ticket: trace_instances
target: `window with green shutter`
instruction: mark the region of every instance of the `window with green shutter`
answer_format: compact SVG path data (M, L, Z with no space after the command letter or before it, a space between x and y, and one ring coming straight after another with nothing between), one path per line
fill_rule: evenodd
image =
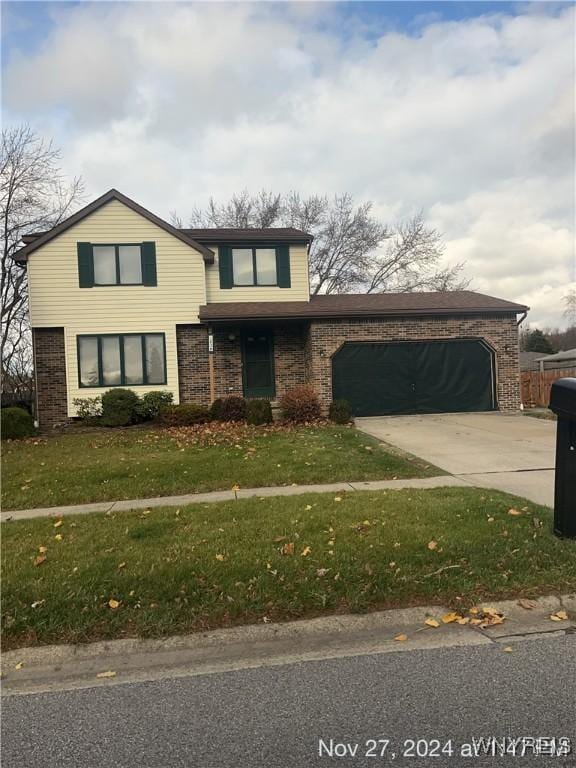
M79 284L81 288L113 286L132 286L136 285L153 286L157 285L155 242L116 244L103 244L79 242L77 246L78 260Z

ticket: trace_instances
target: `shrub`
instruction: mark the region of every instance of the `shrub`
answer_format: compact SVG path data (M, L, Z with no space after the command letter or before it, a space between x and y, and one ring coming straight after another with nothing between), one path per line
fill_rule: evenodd
M2 439L18 439L32 436L35 432L33 417L25 409L17 407L2 408L1 415Z
M214 400L210 408L211 419L219 421L222 420L222 414L223 402L224 402L222 398L217 398L219 399Z
M167 405L161 409L159 418L162 423L172 426L189 426L197 424L202 424L210 421L210 412L208 408L197 404L189 403L191 404Z
M249 400L246 404L246 419L248 424L259 425L268 424L272 422L272 411L270 402L266 400Z
M109 390L102 395L102 423L104 426L115 427L125 426L138 421L139 396L131 390L122 388L116 388Z
M83 420L89 422L94 421L102 415L102 400L100 396L95 397L79 398L73 398L73 403L76 408L78 417Z
M243 421L246 417L246 401L244 398L237 396L230 396L222 399L221 413L220 420L228 422L233 421Z
M351 418L351 410L350 405L347 400L340 399L332 402L329 407L329 418L336 423L341 424L346 424L350 422Z
M313 420L319 418L321 414L320 404L316 392L312 386L307 384L294 387L286 392L280 399L280 406L283 417L288 421L299 422L304 422Z
M139 418L144 421L149 420L153 420L158 418L163 407L173 404L173 392L160 391L151 391L143 395L140 400L137 410Z

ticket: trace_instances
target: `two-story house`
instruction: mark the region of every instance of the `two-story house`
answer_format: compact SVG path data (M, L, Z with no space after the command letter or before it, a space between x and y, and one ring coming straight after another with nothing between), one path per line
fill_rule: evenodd
M468 291L366 295L310 295L308 265L311 235L291 228L251 229L177 229L115 190L111 190L49 231L28 235L15 258L28 271L30 315L33 336L38 420L44 429L76 417L74 398L98 396L111 387L124 386L141 393L160 389L172 391L175 402L207 403L229 394L275 399L292 386L307 382L316 388L324 408L335 398L348 399L355 415L495 410L513 410L519 407L517 315L527 312L525 306Z

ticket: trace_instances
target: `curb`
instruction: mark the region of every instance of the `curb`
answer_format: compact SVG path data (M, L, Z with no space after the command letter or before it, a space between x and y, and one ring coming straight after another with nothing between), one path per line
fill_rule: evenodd
M236 670L316 661L363 655L477 645L492 645L497 652L514 650L509 644L536 638L565 636L576 633L576 594L544 597L532 602L529 610L514 600L481 603L505 615L504 623L482 629L468 624L442 623L441 617L450 611L446 606L426 606L390 610L361 615L340 615L276 624L251 625L158 639L124 639L80 645L59 645L19 649L3 653L3 695L16 695L131 683L219 673ZM551 622L550 615L560 610L566 611L567 619ZM430 617L439 620L439 627L433 628L424 623Z

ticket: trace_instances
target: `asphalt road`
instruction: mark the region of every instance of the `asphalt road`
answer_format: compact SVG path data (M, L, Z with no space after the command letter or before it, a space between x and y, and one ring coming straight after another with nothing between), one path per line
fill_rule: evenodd
M363 656L168 680L53 693L7 697L2 704L2 768L229 768L302 768L325 765L360 766L497 766L552 765L561 768L576 768L576 635L514 643L512 652L505 652L500 644ZM569 756L549 757L492 756L462 757L462 745L482 736L570 737L573 751ZM358 746L354 757L319 756L319 739L339 752ZM402 754L408 739L420 740L420 757ZM370 744L369 740L390 739L384 756L380 756L383 743ZM452 756L447 755L447 741L452 740Z

